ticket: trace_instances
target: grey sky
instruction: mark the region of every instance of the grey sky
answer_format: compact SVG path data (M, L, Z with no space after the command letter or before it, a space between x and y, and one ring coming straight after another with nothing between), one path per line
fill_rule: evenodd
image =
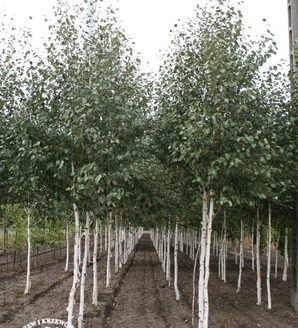
M184 19L192 15L194 10L194 6L199 3L203 5L207 0L104 0L103 3L107 4L112 3L119 7L119 15L127 32L135 42L136 49L141 55L144 69L150 69L156 67L158 63L157 59L159 54L159 50L164 51L169 44L170 36L170 31L179 18ZM288 50L287 11L287 2L284 0L246 0L242 8L244 16L244 20L246 24L252 27L252 35L260 34L268 28L274 33L276 42L279 49L278 56L273 60L277 61L281 58L288 60ZM0 8L3 12L4 5L9 14L16 15L16 19L19 25L32 24L35 34L37 38L43 34L42 25L44 15L50 15L55 0L0 0ZM83 0L69 0L69 2L79 3L83 3ZM33 16L33 21L28 20L29 15ZM262 18L266 18L267 22L263 22ZM149 67L144 63L149 62Z

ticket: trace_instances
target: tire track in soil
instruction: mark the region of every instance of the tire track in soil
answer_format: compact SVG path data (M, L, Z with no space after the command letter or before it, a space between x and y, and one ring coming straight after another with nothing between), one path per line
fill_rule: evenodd
M123 282L117 297L115 299L110 315L105 321L104 328L115 328L119 326L125 327L136 328L144 327L149 328L173 328L190 327L189 308L183 303L179 303L175 301L174 291L168 287L155 250L149 235L145 234L141 239L135 254L133 262Z

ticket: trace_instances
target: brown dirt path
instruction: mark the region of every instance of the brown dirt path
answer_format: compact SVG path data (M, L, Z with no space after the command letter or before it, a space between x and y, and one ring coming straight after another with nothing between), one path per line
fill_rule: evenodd
M157 256L152 244L149 234L145 234L140 241L131 267L126 276L123 282L118 295L115 299L113 308L105 323L106 328L128 327L131 328L171 328L178 328L191 327L191 313L189 307L183 302L176 302L173 289L168 287Z
M91 304L92 296L92 265L88 266L85 298L86 302L85 313L85 328L114 328L118 327L137 328L149 327L156 328L182 328L190 327L191 315L192 279L193 262L184 253L179 253L179 286L182 297L181 303L176 302L173 287L167 284L155 251L149 236L145 234L130 257L128 263L116 274L112 274L111 288L105 288L106 264L106 256L102 255L98 266L99 304L96 308ZM217 276L217 257L211 256L209 292L210 308L210 328L298 328L298 316L290 306L290 282L282 282L280 278L271 280L273 309L269 312L266 308L266 291L265 280L263 276L263 301L262 306L256 306L255 274L249 267L249 262L243 272L242 290L236 294L238 268L235 264L232 257L228 259L227 268L227 284L223 283ZM17 273L10 276L0 276L0 328L20 328L37 318L54 318L66 320L67 316L66 310L70 288L72 284L72 273L64 273L64 262L53 264L36 269L32 273L32 290L29 295L23 296L26 277L25 273ZM76 293L77 300L75 314L77 318L79 292ZM263 273L267 272L263 267Z

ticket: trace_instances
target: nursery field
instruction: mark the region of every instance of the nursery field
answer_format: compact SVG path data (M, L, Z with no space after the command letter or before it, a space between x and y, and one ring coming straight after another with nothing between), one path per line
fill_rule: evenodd
M126 265L116 274L112 274L111 288L105 288L106 262L106 254L101 255L99 262L99 304L96 308L91 304L92 298L92 265L88 266L86 289L85 327L102 327L106 328L125 327L135 328L146 327L174 327L178 328L191 327L192 279L193 262L186 254L179 252L179 286L182 297L180 302L176 301L173 287L168 285L163 272L149 234L144 234L133 251ZM209 288L210 314L209 326L216 328L260 327L269 328L291 328L298 327L298 316L290 306L290 282L284 282L279 278L271 280L272 288L272 310L268 311L264 302L261 307L256 305L255 273L247 266L243 273L242 290L236 294L238 271L232 255L227 261L227 283L223 283L218 277L218 260L217 256L211 256ZM25 273L1 274L0 279L0 324L2 328L21 327L39 318L55 318L67 321L67 308L69 292L72 284L72 272L64 273L64 263L58 260L55 264L45 265L35 268L32 274L32 288L31 293L27 295L23 294L26 278ZM263 298L265 298L265 286L263 286Z

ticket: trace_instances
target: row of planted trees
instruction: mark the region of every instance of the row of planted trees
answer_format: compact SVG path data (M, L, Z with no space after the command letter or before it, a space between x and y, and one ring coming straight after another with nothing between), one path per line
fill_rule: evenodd
M273 224L276 229L286 226L294 213L294 197L297 168L295 161L297 141L297 111L294 96L290 102L290 89L286 78L276 66L272 67L264 66L275 52L275 44L270 33L256 40L247 35L243 24L241 12L226 1L218 1L206 9L198 9L195 19L188 21L174 37L171 48L160 70L158 83L155 139L157 156L164 165L171 168L177 186L181 182L178 192L180 199L188 192L187 208L178 207L175 219L179 222L193 210L197 218L201 214L199 253L198 312L198 327L208 327L209 314L208 293L209 268L213 223L232 207L234 213L232 226L237 227L243 226L243 220L255 221L256 226L257 304L261 305L261 265L260 261L261 221L265 212L268 230L267 287L270 293L271 233ZM238 290L241 286L241 266L240 264ZM268 307L271 308L271 297L268 293ZM238 239L243 242L243 234L239 234Z
M2 230L1 235L1 249L4 253L12 251L20 251L26 247L26 228L27 226L26 213L25 209L17 204L7 204L5 205L1 205L0 210L0 229ZM58 245L65 242L66 226L67 226L68 218L62 210L55 212L37 212L33 217L33 222L31 223L32 231L32 242L36 248ZM62 216L58 216L62 213Z
M126 236L130 242L128 247L124 247L122 239L118 248L126 255L136 240L131 237L137 235L133 223L142 211L137 198L147 174L145 170L147 156L140 151L144 146L144 127L148 89L138 70L139 63L134 56L129 42L117 24L112 10L91 12L85 15L83 8L74 7L58 2L53 20L48 22L49 36L38 51L32 47L30 31L19 31L11 24L4 27L2 47L1 58L0 102L1 110L0 140L1 164L1 204L16 204L26 209L28 250L26 294L30 291L31 224L33 215L46 212L53 221L74 213L74 277L69 297L68 312L68 328L73 326L75 293L80 285L80 306L78 320L79 327L83 326L84 291L89 244L90 226L92 221L95 229L94 242L96 246L98 233L98 219L102 219L107 228L108 267L110 268L112 224L117 216L122 218L121 227L127 230ZM107 276L107 288L110 283L110 272ZM97 270L95 266L94 271L95 287ZM85 248L80 244L84 235ZM116 229L119 241L122 235ZM94 250L94 266L97 256ZM80 258L83 248L84 256Z
M286 79L277 67L264 69L264 65L276 49L270 34L261 37L257 41L246 35L240 11L224 1L218 1L207 8L198 8L194 19L186 22L173 36L173 42L156 77L140 75L138 60L134 56L130 43L118 25L112 10L95 10L86 15L84 8L69 7L62 3L56 5L54 20L49 23L49 36L39 53L31 47L29 30L13 37L3 38L0 67L0 103L1 113L0 164L1 204L18 204L27 209L29 238L31 213L38 211L53 213L74 213L75 233L74 260L74 277L68 309L68 327L72 327L74 298L79 282L81 286L81 299L84 300L84 275L79 264L80 226L85 225L85 243L92 219L96 237L98 219L103 219L111 229L111 219L121 218L121 227L154 226L167 235L158 239L169 245L170 236L165 226L176 227L176 241L180 224L198 229L200 237L197 241L198 269L198 327L208 327L208 288L211 236L214 220L224 232L219 219L225 211L236 211L230 223L232 240L242 218L248 221L255 217L256 229L260 226L259 212L270 205L273 209L271 224L277 229L291 215L297 170L295 161L296 131L295 97L290 102L290 90ZM80 328L83 323L83 302L78 320ZM163 256L163 266L168 263ZM6 25L5 36L10 27Z
M230 282L227 273L230 269L235 270L235 265L239 267L238 279L234 286L235 293L240 293L242 288L242 281L245 276L249 267L254 271L257 283L256 294L257 305L266 304L267 309L272 309L271 288L271 278L287 281L289 261L288 250L288 226L280 227L271 227L271 218L273 209L261 206L255 213L251 212L251 218L245 217L242 213L236 212L231 208L223 210L223 214L217 217L213 232L210 246L213 257L218 259L218 278L225 283ZM199 320L198 312L196 306L200 301L198 294L198 263L202 238L202 231L198 225L184 222L180 219L175 222L169 221L165 224L151 230L151 238L158 254L165 277L169 284L173 284L177 301L180 301L178 255L178 251L183 252L193 260L193 281L192 304L192 326ZM262 291L264 284L266 288L266 298ZM270 257L274 249L274 258ZM275 268L271 274L271 267ZM235 257L235 262L230 261ZM226 267L228 262L231 267Z

